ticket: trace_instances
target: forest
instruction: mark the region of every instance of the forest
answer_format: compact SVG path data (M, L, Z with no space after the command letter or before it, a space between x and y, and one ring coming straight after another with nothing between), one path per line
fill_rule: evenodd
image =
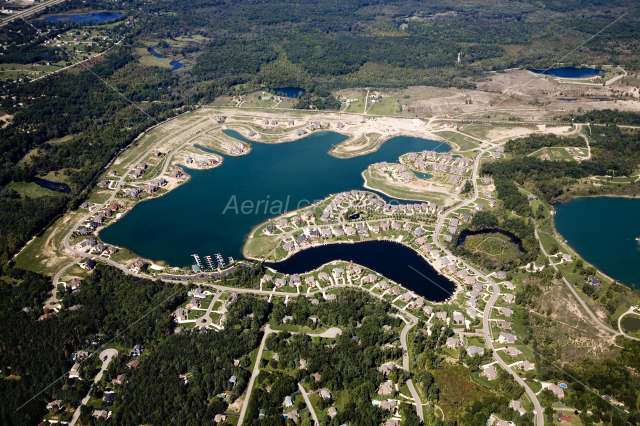
M542 148L553 147L582 147L586 148L586 141L581 137L561 137L554 134L548 134L538 135L532 134L530 136L516 140L509 140L505 145L505 152L520 155L526 155L536 151Z
M258 377L259 388L254 389L247 414L251 420L249 424L257 426L263 423L258 418L259 408L265 408L267 417L263 420L274 424L284 424L281 405L284 397L297 390L296 382L301 381L307 391L326 387L332 392L344 391L342 398L347 401L344 409L340 410L334 419L325 418L322 424L362 426L381 423L384 412L371 404L371 395L375 393L384 376L376 370L381 364L401 358L402 354L400 347L385 348L385 344L391 343L397 339L397 334L392 331L381 332L383 326L388 325L398 328L403 326L402 319L389 317L390 305L358 290L343 290L335 302L320 300L316 306L303 297L295 303L274 303L271 319L279 323L286 314L294 318L289 324L311 325L310 316L315 316L323 326L338 326L344 331L335 340L336 345L327 345L321 342L316 342L308 335L285 332L269 335L266 341L266 349L278 354L279 360L272 359L268 361L264 358L260 366L264 368ZM402 384L409 376L403 371L392 374L392 379ZM281 372L293 373L296 381L282 377ZM306 369L300 369L299 359L307 360ZM263 389L270 384L275 385L268 393ZM310 376L315 373L321 374L319 381ZM321 409L329 406L329 401L322 401ZM353 336L359 337L360 343L353 341Z
M3 402L0 406L0 424L31 425L38 424L46 412L45 404L53 399L54 395L74 404L89 390L81 383L67 382L66 376L73 363L70 355L79 349L99 350L90 343L98 337L101 344L109 342L120 333L115 342L129 348L136 344L147 346L164 339L174 326L169 315L186 297L186 289L127 275L114 268L98 265L90 278L82 282L81 292L66 295L63 301L63 309L51 318L38 321L45 299L49 297L51 280L38 274L13 268L5 268L5 277L0 282L3 293L10 297L2 297L0 315L0 361L2 377L15 380L0 380L0 392L3 396ZM85 379L91 379L96 371L88 364L82 374ZM75 305L82 305L79 309L71 311L66 308ZM32 307L33 311L26 313L21 310L26 307ZM61 389L66 384L72 386L61 393Z
M516 211L519 215L526 215L530 210L525 198L518 193L516 184L522 185L547 202L553 203L566 192L569 185L578 179L593 176L629 176L635 173L640 162L640 130L622 128L614 125L593 127L589 138L592 156L590 160L580 162L558 161L546 161L532 157L519 157L503 161L484 164L481 172L494 178L499 198L505 200L505 208ZM539 137L527 137L511 141L507 144L513 152L523 152L539 143ZM554 140L550 136L547 140Z

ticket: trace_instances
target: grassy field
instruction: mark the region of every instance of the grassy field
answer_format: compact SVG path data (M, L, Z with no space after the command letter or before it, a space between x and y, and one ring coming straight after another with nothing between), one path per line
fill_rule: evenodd
M248 238L243 248L243 255L244 255L250 258L262 259L266 257L278 244L278 236L273 236L262 235L252 238Z
M154 66L164 68L173 68L170 64L173 59L168 57L166 58L159 58L154 55L150 53L144 48L136 48L134 53L140 56L138 60L142 65L149 66Z
M438 404L444 412L446 419L457 418L461 411L473 401L477 401L490 394L488 390L484 389L475 383L470 379L468 370L462 366L445 363L443 367L435 372L435 382L440 390L440 398Z
M443 131L441 132L437 132L438 135L444 138L446 142L452 142L459 146L459 151L468 151L477 148L479 145L478 141L458 132L450 131Z
M363 114L365 106L364 101L358 101L356 102L351 102L345 112L360 114Z
M65 195L42 187L33 182L11 182L7 186L12 189L19 193L21 197L25 197L36 198L48 196L63 196Z
M545 160L552 160L557 161L561 160L568 161L576 161L567 151L564 147L555 147L551 148L545 148L537 151L529 155Z
M374 115L392 115L396 112L396 108L397 100L392 98L386 98L379 102L375 103L370 106L367 113Z
M416 186L415 190L407 186L397 186L390 184L389 180L381 173L370 168L365 171L362 174L365 180L366 187L385 193L387 195L398 199L409 200L428 201L440 205L445 204L445 200L448 198L446 194L435 192L429 192L422 188Z

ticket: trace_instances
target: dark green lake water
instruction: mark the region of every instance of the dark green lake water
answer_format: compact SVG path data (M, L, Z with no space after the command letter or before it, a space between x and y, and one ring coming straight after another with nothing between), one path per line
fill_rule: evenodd
M243 258L241 252L244 239L252 228L269 218L301 207L316 200L320 200L330 194L353 189L362 189L363 181L361 174L370 164L382 161L392 162L405 152L426 150L449 151L449 146L436 141L407 137L396 137L384 143L379 150L368 155L349 159L337 159L327 153L332 147L348 138L337 133L323 131L294 142L270 145L252 142L251 154L237 157L225 156L222 166L209 170L188 170L192 180L161 197L140 203L119 221L103 230L99 235L105 242L125 247L148 259L165 261L174 266L189 265L193 263L192 253L202 256L220 253L225 257ZM245 140L237 132L225 131L229 135ZM254 207L260 201L259 210Z
M583 198L556 205L555 221L557 230L584 259L614 279L619 280L628 286L640 287L640 246L635 238L640 236L640 199L601 197L597 198Z

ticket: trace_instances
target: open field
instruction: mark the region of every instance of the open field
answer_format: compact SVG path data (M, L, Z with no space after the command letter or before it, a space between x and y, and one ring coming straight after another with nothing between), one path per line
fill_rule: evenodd
M6 186L12 189L19 193L22 197L26 197L37 198L47 196L63 196L63 194L44 188L40 186L33 182L12 182Z
M397 100L392 98L386 98L381 100L381 102L377 102L370 105L367 112L368 114L377 115L390 115L395 114L396 110Z
M480 143L476 140L462 133L453 131L442 131L435 133L439 136L442 137L445 141L454 143L459 147L458 151L469 151L479 147Z

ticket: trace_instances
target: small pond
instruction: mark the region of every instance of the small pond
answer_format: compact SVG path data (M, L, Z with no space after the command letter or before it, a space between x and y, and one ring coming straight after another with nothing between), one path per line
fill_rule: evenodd
M640 330L640 317L630 315L626 315L622 320L621 323L624 329L634 332Z
M414 175L418 178L423 179L428 179L432 178L432 175L428 173L413 171L412 171Z
M62 22L71 21L76 23L87 22L92 24L96 23L100 23L108 21L119 18L123 15L122 13L104 12L97 12L93 13L83 14L65 15L61 15L49 16L41 19L38 21L49 22Z
M43 188L51 190L57 192L61 192L67 194L71 193L71 189L68 185L64 183L54 182L39 178L36 178L34 182Z
M278 88L274 89L276 95L283 95L287 97L291 97L295 98L305 94L306 92L304 89L300 88L287 87L285 88Z
M600 72L607 72L604 70L594 68L580 67L562 67L548 70L539 70L531 69L530 71L534 72L534 73L550 75L562 78L590 78L599 76Z
M172 65L171 72L174 72L184 66L180 61L173 60L173 61L170 62L171 67ZM148 52L153 54L155 57L160 58L165 58L167 57L155 51L156 46L152 46L147 49ZM179 47L168 46L170 47L168 48L179 49Z

